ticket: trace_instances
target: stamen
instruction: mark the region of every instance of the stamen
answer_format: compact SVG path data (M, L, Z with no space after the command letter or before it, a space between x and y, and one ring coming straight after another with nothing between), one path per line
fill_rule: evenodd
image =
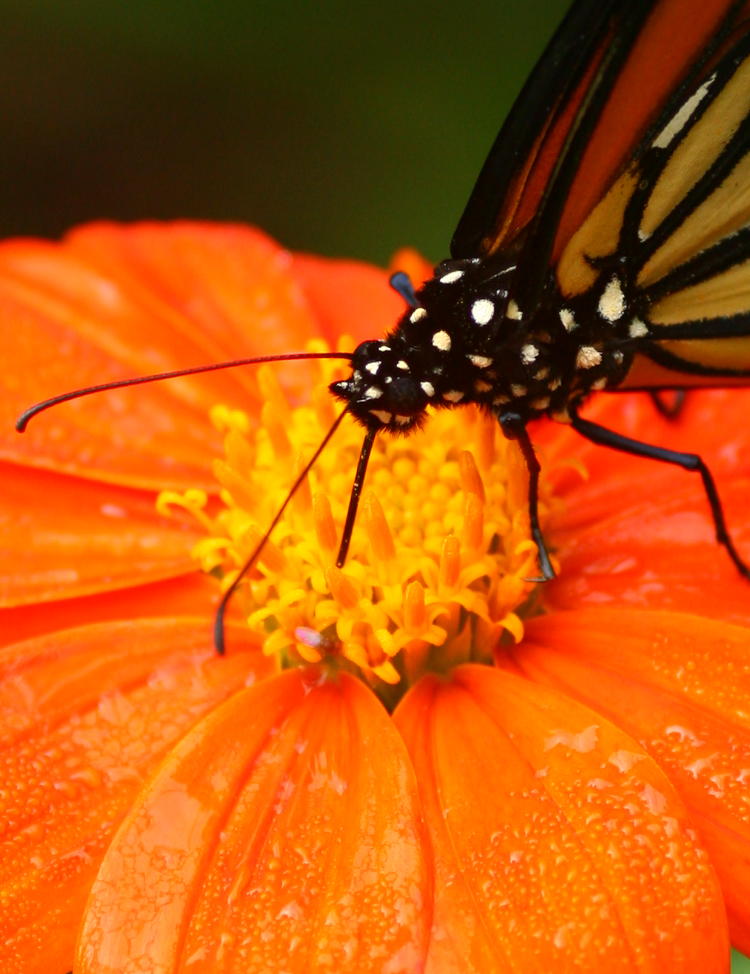
M380 562L388 563L396 557L396 551L392 536L382 508L373 491L367 491L361 512L375 559Z
M483 516L483 504L481 499L476 493L468 493L466 499L466 504L464 522L462 534L462 545L471 552L477 552L482 545L484 521Z
M188 489L182 494L168 490L161 491L156 500L157 512L165 516L171 513L170 508L175 507L183 508L199 521L204 528L209 531L213 531L213 521L204 513L208 500L206 492L198 489Z
M325 551L332 555L337 551L338 539L329 501L326 495L316 494L313 500L313 514L316 538L319 545Z
M271 445L277 460L281 462L286 462L292 453L292 448L287 434L285 425L282 421L282 416L269 401L263 405L261 412L261 420L268 432Z
M331 594L343 610L352 609L357 605L359 598L359 593L352 580L346 577L342 571L333 564L326 572L326 577Z
M475 494L483 503L485 500L484 486L480 474L473 456L469 451L462 451L459 458L462 488L466 493Z
M260 554L257 563L271 573L283 573L288 566L284 554L273 541L269 539ZM250 524L243 528L234 539L241 546L253 549L257 546L263 537L263 533L257 526Z
M458 581L460 569L460 547L458 539L454 536L449 536L444 542L441 554L440 567L440 576L441 588L454 589Z
M249 418L243 411L229 408L220 404L211 408L210 415L212 424L222 433L226 433L233 429L237 430L243 434L248 434L250 427Z
M404 628L411 633L420 633L427 620L425 606L424 587L416 580L408 584L404 602Z
M305 479L300 485L291 502L291 509L294 511L295 519L303 519L303 524L311 516L313 505L312 493L309 480ZM295 475L299 475L303 470L306 459L298 455L294 467Z
M288 420L290 407L279 381L277 371L268 366L260 366L257 370L257 381L264 404L271 409L279 421Z

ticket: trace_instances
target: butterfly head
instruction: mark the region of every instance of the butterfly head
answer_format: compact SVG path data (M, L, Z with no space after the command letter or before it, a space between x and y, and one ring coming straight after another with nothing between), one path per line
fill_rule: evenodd
M421 424L434 389L424 377L424 372L419 363L405 358L403 351L386 341L367 341L360 344L352 354L352 371L349 378L332 383L330 389L334 396L346 402L352 415L368 428L384 428L391 432L408 432Z

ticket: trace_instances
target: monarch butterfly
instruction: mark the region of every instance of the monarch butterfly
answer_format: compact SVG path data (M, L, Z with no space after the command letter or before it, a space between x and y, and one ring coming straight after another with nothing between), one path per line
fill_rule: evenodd
M687 6L683 0L576 0L542 56L493 145L453 237L450 256L417 292L403 274L391 280L409 307L385 339L363 342L351 355L299 353L213 365L78 390L35 405L19 418L20 431L36 413L60 402L104 389L253 362L316 357L342 357L350 361L352 373L329 388L345 407L294 485L242 575L252 564L297 488L347 413L366 430L337 559L344 563L373 441L381 432L406 434L424 421L428 407L449 408L474 402L497 418L505 435L518 441L529 471L529 519L544 579L554 575L537 516L539 465L526 425L541 415L564 421L593 442L698 472L703 482L718 540L743 576L750 578L750 569L731 540L712 475L699 456L650 445L609 430L579 415L580 405L596 390L653 390L750 383L750 2L712 0ZM223 648L223 612L239 578L222 600L217 623L217 648Z

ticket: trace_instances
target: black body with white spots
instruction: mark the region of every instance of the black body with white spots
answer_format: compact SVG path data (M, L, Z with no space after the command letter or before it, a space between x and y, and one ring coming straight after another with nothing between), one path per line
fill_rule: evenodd
M628 347L632 319L619 276L602 277L601 287L565 303L552 280L536 312L527 319L513 296L515 263L477 259L447 261L436 267L435 276L416 293L417 304L405 312L395 329L384 340L363 342L354 352L351 378L331 384L332 393L348 403L350 412L367 426L403 433L421 422L427 407L443 408L474 403L500 417L510 412L525 422L544 415L568 420L568 409L594 391L617 386L627 373L633 356Z

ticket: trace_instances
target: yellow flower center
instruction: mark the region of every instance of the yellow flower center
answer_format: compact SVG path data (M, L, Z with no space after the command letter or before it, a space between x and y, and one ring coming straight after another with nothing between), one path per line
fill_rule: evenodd
M362 428L347 416L291 503L234 596L252 630L262 635L265 653L276 654L283 666L314 662L357 669L390 705L425 671L443 672L467 660L490 662L494 648L505 632L518 641L524 632L520 612L529 599L538 572L536 547L529 537L527 502L528 476L519 448L501 434L498 423L472 406L433 411L424 429L405 436L380 435L375 441L346 565L339 570L335 563L363 435ZM192 552L205 571L217 576L226 591L255 549L299 474L341 409L327 391L328 383L341 376L341 363L324 360L316 363L320 377L310 404L292 407L269 366L257 370L265 405L258 425L243 413L216 406L211 419L225 435L225 457L214 464L222 503L217 506L202 491L163 492L158 500L161 511L177 504L190 510L208 531ZM550 491L541 483L540 514L543 524Z

